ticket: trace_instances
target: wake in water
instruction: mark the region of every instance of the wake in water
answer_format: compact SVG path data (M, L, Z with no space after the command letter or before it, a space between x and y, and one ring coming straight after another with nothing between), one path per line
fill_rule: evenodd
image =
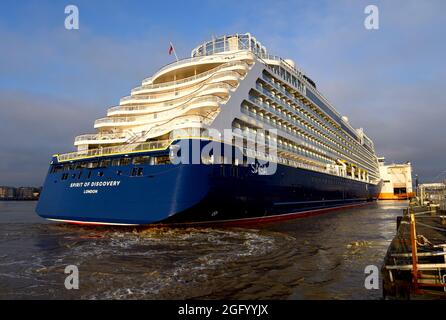
M83 227L53 223L43 223L28 207L21 215L16 207L13 214L0 215L0 298L18 298L33 299L37 298L130 299L191 299L195 298L266 299L313 299L380 298L381 293L364 289L364 267L371 264L380 265L388 245L395 232L395 218L405 204L395 203L381 203L367 207L264 226L259 229L231 228L151 228L145 229L98 227ZM79 269L80 290L66 290L64 286L65 275L64 270L67 265L76 265Z

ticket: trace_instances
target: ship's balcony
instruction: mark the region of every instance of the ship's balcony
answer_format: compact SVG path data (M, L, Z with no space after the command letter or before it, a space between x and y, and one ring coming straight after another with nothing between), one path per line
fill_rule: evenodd
M170 120L166 122L153 127L144 134L144 139L148 139L166 134L175 130L193 128L205 128L213 121L213 117L206 115L185 115Z
M145 79L140 87L136 87L131 91L132 95L151 92L178 89L185 86L190 86L198 82L201 82L211 77L216 77L220 76L221 72L226 71L234 71L242 76L246 74L248 68L248 64L242 61L236 61L234 62L226 63L210 70L187 78L176 81L172 81L158 84L152 84L152 78Z
M162 140L160 141L139 143L127 144L116 146L80 151L57 155L58 161L60 162L71 161L84 158L97 157L135 151L147 151L163 149L167 148L172 141L166 140Z
M229 62L242 61L252 65L255 57L253 53L245 50L237 52L217 54L212 56L203 56L185 59L169 64L162 68L153 76L144 80L142 84L159 84L176 80L178 81L192 76L196 73L206 72L212 68Z
M222 72L218 74L210 79L208 81L209 84L218 83L226 83L232 85L230 86L235 86L239 83L241 76L240 74L234 71L225 71L227 72Z
M127 111L136 110L149 110L152 112L159 112L164 111L183 104L190 101L192 99L191 96L186 96L181 98L169 101L158 103L149 104L145 103L144 105L140 104L134 105L121 105L110 107L107 111L107 116L116 115L115 112L129 110Z
M295 137L298 136L306 141L310 137L314 140L313 136L316 131L307 123L301 119L299 120L287 117L290 113L284 113L283 111L273 107L256 98L250 97L249 101L260 107L269 113L269 116L262 111L256 111L255 108L249 108L245 105L241 108L242 113L246 114L262 122L282 130ZM340 156L347 158L351 161L354 161L339 148L334 142L324 138L323 143L324 153L333 158ZM304 142L302 144L309 147L314 148L317 152L321 152L320 147L311 142L311 144ZM372 168L364 162L363 166L372 171ZM286 125L282 125L285 123L289 123ZM291 128L288 124L292 124Z
M207 85L214 83L219 83L221 82L230 84L233 86L237 85L240 79L244 74L233 70L224 70L226 71L221 71L210 76L205 79L200 79L200 81L192 85L188 85L188 87L170 87L170 91L164 93L148 95L144 93L147 93L151 91L143 88L136 90L132 90L132 93L130 97L141 97L139 96L150 97L156 99L163 97L172 98L177 98L179 95L184 96L188 93L194 92L203 88ZM126 97L120 100L122 101L124 99L131 99Z
M233 87L226 83L220 81L217 83L211 83L204 86L200 89L195 88L185 91L178 91L174 93L155 95L142 95L130 96L122 98L119 105L128 105L135 104L152 103L163 102L175 99L183 98L192 94L199 96L211 94L222 96L229 94L229 90ZM228 75L228 81L230 80L238 82L238 78Z
M83 145L100 144L123 143L129 138L129 135L123 132L124 133L108 134L104 134L100 133L96 134L88 134L77 136L75 139L74 145L76 146Z
M181 115L171 119L166 120L163 122L155 124L150 127L139 133L134 133L134 136L141 140L145 140L163 135L170 132L174 130L193 128L204 128L208 125L213 121L213 117L207 115L212 112L208 112L208 114L191 114ZM129 118L125 118L124 120Z
M214 95L222 98L227 97L228 97L230 92L233 88L233 86L229 84L220 82L218 83L213 83L207 86L197 93L197 96Z
M110 108L107 113L107 116L114 116L137 115L142 115L150 113L157 113L157 117L163 117L163 114L170 111L181 110L187 109L189 106L202 107L207 106L214 107L218 107L223 100L223 99L217 96L213 96L204 96L184 99L181 103L174 104L170 104L161 109L153 106L135 105L137 106L118 106Z
M183 103L191 101L194 97L190 94L171 100L159 102L154 101L146 102L142 101L136 105L134 104L125 104L117 106L112 107L108 109L108 115L116 115L115 112L120 110L124 110L149 109L153 112L159 112L168 109L170 109L176 106L182 105ZM203 85L202 88L205 88L206 85L208 86L214 83L209 83L209 84ZM132 98L127 97L123 99L129 100ZM142 96L134 96L139 98L140 100ZM202 96L203 94L201 93L196 96ZM222 82L223 86L227 82ZM199 92L198 89L194 94ZM221 76L226 77L226 74ZM142 103L145 106L141 106ZM124 106L127 108L129 109L123 108Z
M189 103L187 103L180 107L173 108L163 112L147 114L147 110L132 110L143 114L146 113L147 115L121 117L108 117L96 120L94 126L95 128L114 127L131 127L141 125L148 125L168 120L179 116L188 112L193 109L199 109L214 110L218 109L219 105L223 100L222 98L215 96L209 96L200 97L195 99Z
M145 119L141 117L107 117L105 118L97 119L94 124L94 128L110 127L110 126L114 127L123 126L133 126L138 124L142 124L146 123L146 119Z
M120 99L120 105L136 103L134 101L143 101L143 100L147 103L157 103L171 100L181 98L187 96L191 94L198 89L195 88L188 88L186 89L173 91L171 92L157 94L145 95L132 95L124 97Z

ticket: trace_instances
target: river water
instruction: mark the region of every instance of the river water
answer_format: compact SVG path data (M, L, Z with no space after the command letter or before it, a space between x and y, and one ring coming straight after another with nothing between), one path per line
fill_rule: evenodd
M154 228L143 230L103 227L82 227L45 221L34 213L35 202L0 202L0 299L236 299L381 299L383 290L367 290L364 286L366 265L375 265L380 268L388 246L395 233L397 215L401 215L406 202L389 201L369 204L363 207L333 212L317 216L249 228ZM67 290L64 285L66 275L64 271L67 265L77 265L79 272L79 290Z

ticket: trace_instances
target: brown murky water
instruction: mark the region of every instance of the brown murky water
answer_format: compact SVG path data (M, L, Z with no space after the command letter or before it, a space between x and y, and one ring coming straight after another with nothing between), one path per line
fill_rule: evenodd
M388 246L395 233L397 215L401 214L406 202L379 202L359 208L328 213L324 215L278 223L250 229L242 228L198 228L176 229L161 228L138 231L130 229L82 227L46 222L34 214L35 202L0 202L0 299L168 299L192 298L197 299L381 299L382 290L368 290L364 288L365 266L374 264L380 268ZM67 290L64 285L66 265L78 265L80 275L79 290Z

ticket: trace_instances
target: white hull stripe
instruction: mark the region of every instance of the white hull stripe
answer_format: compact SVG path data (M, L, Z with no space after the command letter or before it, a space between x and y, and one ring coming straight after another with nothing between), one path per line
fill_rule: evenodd
M72 220L53 219L48 218L47 220L49 220L59 222L69 223L84 224L89 225L87 224L93 225L91 224L98 225L110 225L129 226L136 226L139 224L133 224L115 223L97 222L80 221Z

